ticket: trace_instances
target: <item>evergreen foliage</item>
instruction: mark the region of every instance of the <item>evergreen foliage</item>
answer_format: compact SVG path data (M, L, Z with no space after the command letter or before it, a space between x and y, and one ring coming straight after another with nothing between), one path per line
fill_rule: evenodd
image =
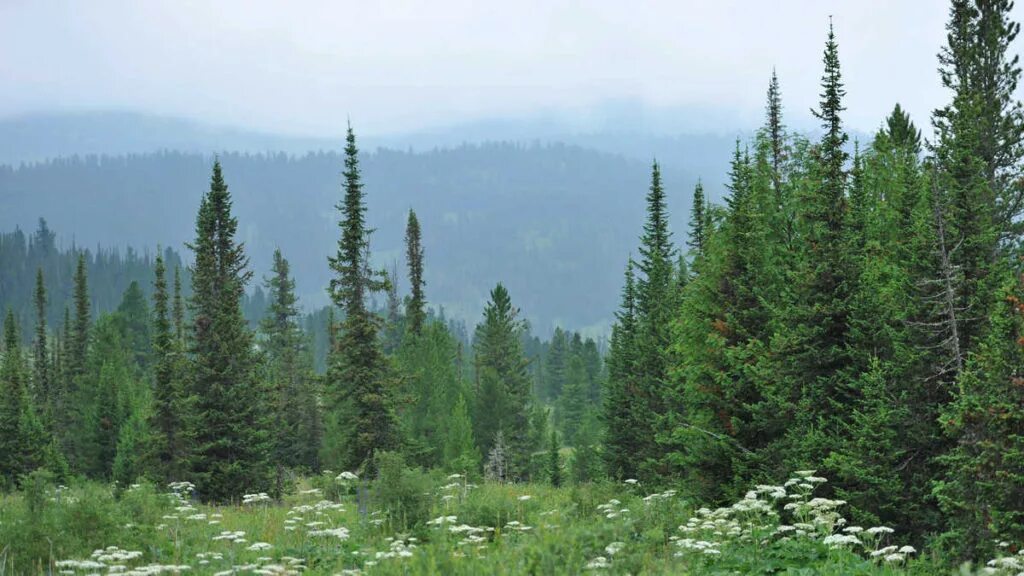
M214 162L209 191L203 196L196 220L196 239L189 245L196 258L190 274L192 279L190 353L192 358L189 396L194 396L194 412L189 433L193 441L190 457L190 475L200 497L206 500L221 501L236 498L239 494L265 491L269 485L267 443L264 422L267 407L261 385L256 379L251 333L242 314L241 301L245 286L251 277L243 245L235 240L238 224L231 212L232 200L219 163Z

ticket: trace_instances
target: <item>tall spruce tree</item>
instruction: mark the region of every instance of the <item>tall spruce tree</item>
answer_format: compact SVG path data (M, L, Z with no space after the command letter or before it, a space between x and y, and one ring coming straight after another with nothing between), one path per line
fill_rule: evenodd
M422 332L426 317L425 307L426 303L424 292L424 250L422 244L420 224L414 211L410 209L407 221L405 236L407 262L411 293L406 303L406 314L409 331L413 334L418 335Z
M637 327L636 288L633 262L631 258L627 264L621 304L612 329L609 354L607 359L608 373L602 411L604 423L603 454L605 466L609 476L619 479L636 478L638 471L637 461L634 457L639 444L637 430L633 425L635 420L643 417L637 394Z
M272 441L272 457L275 467L275 494L280 496L284 489L284 470L289 467L303 467L311 469L316 465L319 446L315 444L319 420L312 367L306 363L312 358L306 353L306 341L298 324L298 300L294 293L295 283L291 276L289 264L279 249L273 253L272 274L265 281L269 302L266 315L261 323L261 329L265 339L264 353L266 354L274 434Z
M474 343L477 384L477 403L474 418L476 440L481 443L481 452L491 454L498 435L502 437L506 445L502 451L507 466L504 470L503 478L516 480L525 478L528 471L530 449L528 420L531 385L527 370L528 362L523 353L521 336L524 326L506 288L500 282L491 292L489 301L484 310L484 321L477 327Z
M38 408L43 419L48 426L52 417L52 407L53 397L52 386L53 374L50 355L48 349L48 334L46 318L48 301L42 268L37 268L36 285L34 296L34 301L36 316L35 334L33 344L33 381L34 403Z
M185 343L185 307L182 293L181 272L180 267L175 267L173 290L173 303L172 316L175 339L180 346L184 347Z
M347 454L336 454L332 457L337 465L354 467L372 464L375 452L399 448L401 440L394 410L393 392L395 380L378 340L379 320L367 308L366 298L371 293L387 287L381 273L371 269L368 261L370 228L366 225L366 208L355 136L350 125L346 137L343 200L336 206L342 215L338 225L341 231L336 254L328 260L335 276L331 281L330 292L333 302L344 314L327 377L327 389L331 402L333 434L346 438L344 444Z
M27 385L28 375L20 345L19 331L12 310L8 309L4 323L4 353L3 362L0 366L0 434L0 482L7 486L14 486L21 475L30 472L42 463L42 452L45 445L42 428L35 416Z
M158 254L155 262L152 323L153 327L153 408L150 418L149 427L152 433L150 441L150 461L154 468L154 475L168 482L184 479L187 449L190 444L186 435L188 428L186 420L188 412L179 368L181 364L181 345L172 329L169 313L169 298L166 279L166 269L163 258Z
M830 22L823 60L825 65L819 109L813 112L822 123L823 134L815 152L814 180L804 196L801 218L805 232L800 290L800 297L791 309L791 346L785 355L791 391L799 421L789 429L790 442L789 462L791 466L820 462L829 449L831 438L836 432L835 421L845 410L841 406L853 396L849 383L849 296L852 280L845 229L847 202L846 144L848 137L842 127L841 114L844 91L834 31Z
M687 243L696 259L700 257L704 254L705 247L707 240L707 207L702 183L699 180L694 189L692 200L691 213L691 217L689 225L689 239Z
M640 407L630 425L637 430L634 437L639 441L633 456L641 462L641 476L651 478L662 474L660 459L661 451L656 442L656 431L659 420L665 417L668 409L665 392L668 379L668 351L670 340L670 325L675 309L676 286L674 281L675 261L675 249L672 243L669 227L666 195L662 185L660 167L656 161L652 164L651 184L646 198L647 212L641 241L635 292L637 329L635 339L636 361L633 365L636 381L636 392Z
M241 309L245 286L252 274L247 268L244 246L235 240L238 224L231 212L232 200L219 161L214 161L209 191L202 198L196 221L196 238L188 247L194 252L195 260L192 270L192 296L189 303L192 313L191 336L192 376L190 385L195 407L192 425L191 476L200 498L210 501L227 501L243 494L267 490L269 483L266 435L262 421L266 413L261 390L255 379L251 335Z

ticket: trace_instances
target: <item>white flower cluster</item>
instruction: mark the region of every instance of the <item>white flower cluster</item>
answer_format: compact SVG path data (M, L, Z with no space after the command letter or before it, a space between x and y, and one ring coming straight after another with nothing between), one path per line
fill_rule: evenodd
M357 474L347 471L342 471L335 479L340 482L346 482L355 481L359 479Z
M247 542L247 541L244 537L246 533L243 531L222 531L221 533L212 537L212 541L228 541L239 544Z
M315 537L332 537L343 541L348 539L350 535L349 530L344 527L334 527L336 528L316 529L308 530L307 535Z
M253 504L263 502L267 502L271 500L270 496L267 493L261 492L260 493L248 494L243 495L242 504Z
M626 508L620 508L621 504L619 500L612 498L607 503L599 505L596 507L598 511L605 515L606 519L613 519L619 516L631 512Z
M406 538L394 538L390 537L385 539L389 544L389 549L385 551L379 551L375 553L374 557L378 560L400 558L407 558L413 556L413 551L417 546L417 539L412 537Z
M882 545L885 537L894 532L892 528L881 526L865 529L858 526L843 527L847 522L838 511L846 501L810 496L816 487L826 482L825 478L815 476L815 470L798 471L783 486L759 485L730 507L713 510L702 508L678 530L686 536L671 538L681 550L675 555L682 556L692 552L707 555L718 555L726 545L755 542L762 546L774 540L783 541L799 538L818 540L829 548L852 550L856 547L871 558L893 564L905 562L916 550L910 546ZM780 523L779 505L783 502L780 509L791 517L791 523Z

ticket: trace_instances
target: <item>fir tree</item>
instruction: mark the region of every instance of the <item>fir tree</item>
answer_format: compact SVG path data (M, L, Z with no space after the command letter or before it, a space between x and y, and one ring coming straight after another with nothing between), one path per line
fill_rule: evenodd
M954 401L943 411L942 424L947 433L957 441L955 447L941 459L948 472L936 485L935 492L950 522L945 538L961 557L970 558L986 554L995 554L994 543L1002 540L1019 541L1024 537L1024 399L1024 311L1022 287L1019 282L1003 287L1003 302L993 314L988 334L958 380Z
M45 442L41 426L35 416L26 384L28 376L20 346L18 329L12 310L8 309L4 324L4 354L2 366L0 366L0 384L3 390L0 396L0 479L6 486L13 486L21 475L30 472L42 463L42 450Z
M184 300L182 296L180 267L176 267L175 270L173 292L173 306L172 315L174 334L176 341L180 346L184 347L185 343L185 309Z
M852 282L846 230L847 154L844 147L848 139L841 122L843 89L835 34L830 24L824 55L821 102L815 116L821 120L824 133L816 151L815 181L804 202L803 222L806 229L804 271L799 304L791 310L793 345L786 355L801 421L789 430L793 443L790 466L821 460L828 451L829 435L835 432L833 419L843 412L842 406L853 394L847 378L851 363L849 353L849 294Z
M366 226L364 194L354 133L349 125L345 153L345 164L342 202L337 207L341 214L339 225L341 232L336 255L330 258L330 266L335 275L332 279L330 292L334 303L345 313L328 372L327 393L331 396L332 422L336 436L348 436L349 456L334 455L339 464L352 468L372 463L374 452L398 448L401 442L393 405L393 378L377 337L379 326L377 318L367 309L366 296L387 287L379 272L372 271L368 261L370 229ZM350 419L342 416L349 409L351 413Z
M74 308L75 312L73 328L70 341L69 365L71 378L77 377L84 373L89 343L89 332L91 319L88 283L85 254L81 253L79 257L74 280Z
M192 425L191 476L201 498L211 501L224 501L242 494L266 490L269 478L265 437L261 420L265 414L261 391L253 375L252 338L240 308L245 285L251 277L242 245L236 242L237 220L231 215L232 201L218 161L214 162L209 191L202 198L196 222L196 239L189 246L196 256L192 271L192 295L190 302L192 313L191 347L192 363L191 394L194 398L194 421Z
M444 465L446 469L452 472L468 474L479 474L480 464L480 455L473 437L472 426L467 401L463 395L459 395L458 399L453 406L447 426L444 448Z
M523 353L520 337L523 325L505 287L499 283L491 292L491 298L484 311L484 322L477 327L474 343L478 383L477 406L474 419L477 439L495 439L499 435L508 442L503 454L507 460L504 478L515 480L524 478L527 474L530 455L528 433L528 411L531 387L527 371L528 362ZM490 452L493 445L486 443L481 446L483 452Z
M687 245L690 247L695 258L699 258L704 254L707 232L707 227L706 202L703 187L699 180L695 187L692 200L689 238Z
M547 454L547 467L548 479L551 485L556 488L562 485L562 475L561 458L559 452L560 447L557 438L556 430L551 430Z
M187 428L185 421L187 410L179 372L181 344L172 330L168 307L168 293L165 275L166 269L162 256L158 255L155 264L153 303L153 390L154 404L149 424L152 434L150 450L156 476L168 482L181 480L183 474L187 447L189 443L185 435ZM120 474L136 469L136 464L121 458ZM133 430L129 439L134 442L138 441Z
M51 389L53 376L50 356L48 350L48 334L46 318L48 302L42 268L37 269L34 300L36 316L35 334L33 344L33 388L35 405L39 408L44 420L48 425L52 416L53 394Z
M425 281L423 276L424 268L424 252L421 241L421 233L419 221L414 211L410 209L407 222L405 235L406 253L411 293L406 305L406 315L411 333L419 335L422 331L426 316L425 309L426 302L424 292Z
M319 447L311 436L318 420L315 392L312 386L312 367L307 365L306 342L298 324L297 298L294 293L295 283L291 276L289 264L278 248L273 254L272 275L265 280L269 301L266 315L261 324L261 330L266 339L264 348L267 358L274 435L272 442L272 459L276 467L275 482L275 494L280 496L284 488L284 467L314 467Z
M662 185L659 165L655 162L652 167L651 184L646 198L647 215L642 234L635 293L637 330L635 342L637 358L634 364L637 401L640 407L629 426L633 427L638 444L632 457L641 462L641 475L649 478L661 473L658 462L662 453L655 442L655 423L666 415L665 389L668 379L668 361L667 352L670 340L670 324L675 308L674 258L675 252L669 229L666 196Z
M634 457L640 443L634 421L643 417L637 395L637 350L636 345L637 331L636 289L633 263L631 258L625 270L625 281L620 309L616 314L616 322L612 330L608 362L608 377L604 396L603 413L605 428L603 457L609 476L619 479L634 478L638 475L637 461Z

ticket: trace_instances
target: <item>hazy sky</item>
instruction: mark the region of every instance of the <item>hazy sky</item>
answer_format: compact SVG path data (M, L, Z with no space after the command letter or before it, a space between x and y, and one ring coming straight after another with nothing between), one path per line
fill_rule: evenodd
M520 117L546 113L585 118L609 102L627 102L655 109L694 108L724 112L727 132L759 123L767 80L773 65L778 70L790 122L806 126L817 99L822 49L830 14L834 17L847 91L847 123L856 130L873 130L897 100L924 126L929 111L947 99L938 81L936 54L943 42L947 5L945 0L743 1L632 1L513 0L504 2L445 0L417 1L105 1L0 0L0 116L71 109L130 109L278 132L314 135L338 135L348 115L367 134L402 132L496 117Z

